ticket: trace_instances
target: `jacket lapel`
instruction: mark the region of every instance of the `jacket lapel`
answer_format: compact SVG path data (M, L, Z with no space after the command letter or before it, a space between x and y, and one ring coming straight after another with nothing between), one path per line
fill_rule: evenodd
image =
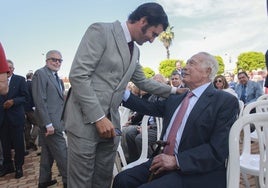
M190 113L185 126L182 136L180 144L184 141L186 137L185 135L189 135L190 130L191 132L191 127L194 125L196 125L196 120L200 115L201 112L204 111L211 102L211 97L214 95L215 89L212 85L209 85L208 87L203 93L198 100Z
M118 50L120 54L123 61L123 68L124 72L126 71L129 66L130 62L131 55L129 49L127 42L124 36L124 32L122 28L121 23L118 21L117 21L113 23L113 28L112 32L114 36L115 42L118 48ZM135 48L137 48L134 44L133 54L134 56L135 50L136 52ZM132 57L133 60L133 56Z
M46 67L45 68L47 69L45 69L47 73L48 77L56 88L58 92L58 93L63 99L63 91L61 91L59 87L55 77L52 71L50 70Z

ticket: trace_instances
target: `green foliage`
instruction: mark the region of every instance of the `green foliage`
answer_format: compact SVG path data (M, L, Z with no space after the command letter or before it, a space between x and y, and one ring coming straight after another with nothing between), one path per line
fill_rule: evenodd
M174 70L176 69L176 64L177 60L173 59L174 60L168 59L161 61L159 67L159 73L163 75L164 77L169 78Z
M215 57L218 62L219 68L217 74L218 75L225 73L224 72L225 67L222 57L218 56L215 56Z
M147 67L143 67L143 71L146 77L146 78L150 78L154 76L155 74L155 73L151 68Z
M260 69L264 69L266 67L265 62L265 57L263 53L261 52L255 52L251 51L253 52L248 52L242 53L238 56L237 67L236 73L239 70L248 71L257 70L258 68Z

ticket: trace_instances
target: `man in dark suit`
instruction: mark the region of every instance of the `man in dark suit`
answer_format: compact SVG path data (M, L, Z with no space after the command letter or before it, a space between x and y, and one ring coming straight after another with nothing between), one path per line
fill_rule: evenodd
M218 64L215 58L206 52L201 52L189 58L183 73L183 81L189 87L190 91L193 95L189 100L189 104L178 129L173 140L169 138L170 131L173 126L174 119L181 107L181 101L185 99L186 94L178 95L172 95L166 100L161 102L151 103L135 97L125 92L124 98L125 106L139 112L154 116L163 117L163 129L161 137L164 141L168 140L170 145L174 143L175 145L170 153L163 153L136 167L123 171L116 176L114 180L113 188L132 188L136 187L151 188L160 188L164 187L175 188L196 188L202 186L208 188L226 188L226 161L228 157L228 138L230 128L235 121L238 115L239 107L237 99L232 95L226 92L215 89L211 83L218 70ZM148 182L151 172L153 177L152 181Z
M35 114L40 128L40 132L39 136L41 148L40 172L39 177L39 188L44 188L57 183L57 181L51 179L51 170L54 160L57 162L57 165L63 181L64 187L67 187L67 149L66 142L63 136L64 127L61 119L61 115L63 110L64 100L64 86L62 81L58 77L57 73L61 66L62 60L62 56L60 52L56 50L52 50L46 53L46 66L37 70L34 74L32 81L32 94L34 101L35 107Z
M0 132L1 132L1 139L3 150L3 156L4 158L3 167L0 171L0 177L10 173L14 172L14 166L11 151L13 145L15 152L14 160L16 173L15 174L15 178L19 178L23 176L23 172L22 167L24 163L25 148L24 147L24 126L25 118L24 105L28 98L28 93L24 77L13 74L14 68L13 61L7 60L9 68L8 78L9 88L8 94L4 96L0 96L1 106L4 110L3 119Z
M26 150L32 149L32 150L36 151L37 149L35 142L39 132L39 128L37 124L36 118L34 114L34 110L35 106L33 101L32 92L32 80L33 74L32 72L28 72L26 76L26 83L29 95L29 99L25 105L25 113L26 117L25 130L25 140Z

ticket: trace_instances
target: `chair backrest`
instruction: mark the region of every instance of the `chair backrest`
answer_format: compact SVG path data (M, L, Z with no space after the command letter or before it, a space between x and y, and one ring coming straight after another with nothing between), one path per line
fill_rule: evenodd
M262 95L256 99L258 100L256 101L260 100L268 100L268 94L264 94Z
M239 116L240 118L243 114L244 106L245 106L243 101L241 100L239 100L239 107L240 111Z
M268 188L268 182L264 180L268 180L268 154L267 145L266 141L268 140L268 113L255 113L251 114L244 115L240 118L236 120L236 121L231 128L229 136L229 158L227 174L227 188L239 188L240 176L240 152L239 148L240 144L240 135L244 128L251 124L255 126L255 129L258 135L259 148L260 154L260 163L259 161L260 169L259 180L260 188Z
M252 102L246 105L243 111L243 115L249 114L253 109L256 109L256 113L263 113L268 112L268 100L259 100Z
M119 106L120 121L120 123L121 127L125 125L128 121L128 119L130 115L130 109L127 108L123 106Z
M268 100L261 100L259 101L255 101L250 103L246 105L243 111L243 116L250 114L253 109L256 109L256 113L267 113L268 111ZM250 155L251 151L251 140L258 141L258 140L255 130L251 135L251 130L250 125L244 127L244 137L243 148L242 152L249 153Z
M160 117L156 117L157 131L157 140L159 140L161 135L163 124L162 126L163 122L163 119Z
M148 121L150 116L146 115L144 115L142 121L141 125L142 133L141 132L142 136L142 149L141 154L139 159L147 159L148 151Z

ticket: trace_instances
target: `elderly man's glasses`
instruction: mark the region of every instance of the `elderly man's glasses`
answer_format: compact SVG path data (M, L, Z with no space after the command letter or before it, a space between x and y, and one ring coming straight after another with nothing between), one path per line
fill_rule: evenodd
M57 62L62 63L63 60L61 59L53 58L49 58L46 60L51 60L53 62Z

